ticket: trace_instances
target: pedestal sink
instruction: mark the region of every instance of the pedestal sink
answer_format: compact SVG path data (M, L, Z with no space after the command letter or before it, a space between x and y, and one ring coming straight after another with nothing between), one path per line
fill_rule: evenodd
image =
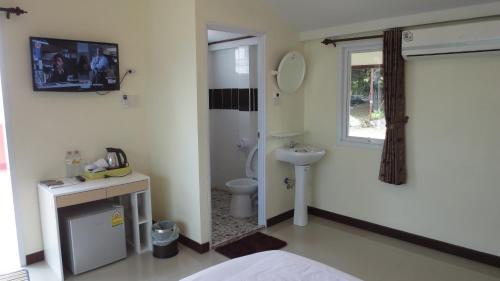
M277 160L294 165L295 169L295 196L294 219L294 224L300 226L306 226L308 222L307 202L310 194L310 179L311 165L322 159L326 152L324 149L306 145L297 145L292 147L284 147L276 149L275 153Z

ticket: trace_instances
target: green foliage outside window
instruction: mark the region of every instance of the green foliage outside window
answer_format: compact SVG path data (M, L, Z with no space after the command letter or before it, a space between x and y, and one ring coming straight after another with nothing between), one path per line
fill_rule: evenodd
M380 66L374 66L372 67L369 66L361 68L352 68L351 75L351 106L356 106L354 105L370 102L370 83L373 83L373 96L372 103L373 107L370 115L372 119L379 119L384 118L383 100L383 83L382 70ZM372 68L373 70L373 81L371 77Z

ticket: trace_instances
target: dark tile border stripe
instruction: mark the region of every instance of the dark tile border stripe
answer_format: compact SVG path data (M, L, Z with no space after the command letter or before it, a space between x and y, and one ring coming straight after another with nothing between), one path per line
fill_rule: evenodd
M267 227L269 227L275 225L293 217L294 213L294 211L293 209L278 215L271 218L267 219Z
M43 250L41 251L26 255L26 264L29 265L39 262L43 261L44 259L44 252Z
M201 254L208 252L210 249L209 242L203 244L199 244L199 243L181 234L179 234L178 242L188 247Z
M365 221L316 208L312 207L308 207L309 214L340 223L363 229L369 231L387 236L418 245L439 251L468 259L500 268L500 256L497 256L448 243L395 229Z
M228 110L251 111L258 111L258 88L224 88L222 89L209 89L208 93L209 95L209 109L223 109Z
M232 89L231 90L231 109L238 110L239 106L239 89L235 88L234 88Z
M249 111L251 110L250 105L250 90L249 88L245 88L243 89L239 89L239 111Z
M213 95L214 90L213 89L209 89L209 109L213 109L214 107L214 93Z
M252 99L253 103L252 111L258 111L258 88L254 88L252 89L253 91L253 95Z
M222 100L223 104L222 105L222 109L232 109L232 89L228 89L230 88L226 89L222 89Z
M223 96L222 89L213 89L212 92L212 109L222 109L223 107Z

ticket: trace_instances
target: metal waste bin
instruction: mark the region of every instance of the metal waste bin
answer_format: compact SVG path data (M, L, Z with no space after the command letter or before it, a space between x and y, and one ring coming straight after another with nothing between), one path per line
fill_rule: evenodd
M154 257L163 259L172 257L177 255L178 251L177 240L179 236L179 230L177 226L174 222L168 221L161 221L156 223L152 227L152 233L153 255Z

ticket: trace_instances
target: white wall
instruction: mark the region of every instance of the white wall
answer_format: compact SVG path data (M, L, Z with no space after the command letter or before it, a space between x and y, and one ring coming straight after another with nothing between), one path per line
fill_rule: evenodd
M243 0L196 0L196 24L198 73L197 77L198 95L198 107L200 162L200 186L202 209L202 235L208 242L209 214L209 192L210 187L209 176L209 146L203 142L209 138L208 105L207 57L206 34L207 24L218 25L265 34L266 44L265 68L267 72L266 79L266 123L269 132L303 130L303 105L304 101L302 89L294 94L282 98L280 106L273 106L272 99L272 94L276 91L275 80L271 75L271 70L276 69L281 58L290 50L302 50L302 45L299 41L297 32L270 11L262 0L247 1ZM275 148L282 145L282 141L268 139L268 143L266 160L267 164L266 217L269 218L289 210L293 208L293 190L287 190L282 183L284 177L291 176L293 172L290 166L279 162L275 158L273 152Z
M281 57L289 50L302 49L297 33L272 14L261 1L227 0L149 0L145 1L117 0L99 1L25 0L21 3L11 0L2 2L7 6L20 5L31 13L18 17L0 18L2 79L14 189L18 195L25 254L42 250L36 183L41 179L64 175L63 159L65 150L79 148L88 160L103 155L104 147L112 145L124 148L135 169L152 175L154 217L178 220L184 234L198 242L208 242L209 137L206 28L206 24L217 24L260 32L266 36L266 111L268 132L308 129L307 142L327 147L328 154L314 169L313 206L500 256L500 227L496 219L500 209L497 181L500 155L497 148L500 138L497 128L499 96L496 83L500 60L497 55L425 59L407 63L408 144L409 183L401 188L383 184L377 180L380 151L336 145L336 118L337 60L336 49L312 41L305 44L308 67L305 104L302 91L282 98L280 106L272 105L272 94L277 89L269 72L276 68ZM125 81L121 92L134 96L138 102L134 108L122 109L119 92L102 97L91 94L33 93L31 85L28 36L41 36L115 42L120 45L121 69L134 68L138 72ZM283 143L269 138L267 153L267 218L293 208L293 191L284 190L282 178L293 174L290 167L274 160L273 149Z
M257 144L257 112L250 112L234 110L220 109L212 109L210 112L211 173L211 184L212 188L226 188L225 183L230 180L240 178L246 178L245 169L245 165L249 151ZM248 148L243 151L237 148L237 144L243 138L248 140Z
M337 76L337 49L323 45L318 41L305 42L305 52L308 63L308 76L305 83L305 128L310 132L305 141L327 148L327 156L313 168L313 187L312 206L416 234L500 256L500 226L498 222L500 190L497 185L500 168L500 134L497 129L500 118L500 98L497 82L497 71L500 67L500 55L477 55L420 59L406 63L406 81L407 113L410 118L407 128L407 145L408 183L402 186L394 186L381 183L378 178L381 150L337 145L336 122L338 85Z
M152 176L153 209L155 219L168 218L178 221L184 234L197 242L208 242L209 191L209 135L207 66L206 25L210 22L266 33L266 71L275 70L281 57L289 50L302 48L297 33L268 10L262 1L224 0L203 1L191 0L149 0L145 1L117 0L102 1L90 0L83 2L56 0L26 0L21 4L14 0L4 1L7 6L20 5L30 13L7 21L1 17L2 68L8 139L12 161L14 187L19 197L25 254L42 250L36 183L42 179L62 176L64 172L63 158L66 150L78 148L88 160L102 155L104 147L113 145L124 148L134 168ZM117 42L120 47L121 69L134 68L138 72L126 80L121 92L133 95L137 105L128 109L122 109L120 93L107 95L46 93L33 95L31 85L28 37L32 35L73 39ZM303 92L283 98L280 106L272 106L271 93L275 91L273 77L267 75L267 123L269 131L297 130L303 127ZM293 207L293 193L282 186L282 178L291 175L291 168L275 160L271 151L282 142L270 140L266 159L268 166L267 217L272 217Z
M1 5L12 6L20 6L30 12L20 17L12 16L10 20L0 17L2 80L7 126L7 135L10 151L13 180L13 187L18 197L18 206L21 213L21 226L25 253L29 254L43 249L38 208L37 184L39 180L64 176L64 162L65 152L70 149L79 149L87 160L105 156L105 146L122 147L127 154L132 167L136 170L148 173L148 160L149 150L144 144L145 134L145 111L142 101L145 91L145 65L142 4L131 0L112 0L103 2L98 0L80 1L48 0L26 0L21 3L17 1L3 1ZM126 80L120 93L113 93L106 96L99 96L93 93L33 93L32 88L29 36L38 36L118 43L120 48L120 67L123 73L126 68L134 68L137 72ZM125 110L121 103L121 95L126 93L133 96L137 104Z
M225 188L225 183L229 180L246 177L245 170L245 165L249 150L257 144L258 118L257 112L253 111L240 111L237 109L210 109L210 126L211 184L212 188ZM257 79L257 55L256 46L248 46L249 54L249 73L237 73L235 69L236 65L235 54L236 48L231 48L209 52L209 72L211 89L237 88L241 89L250 88L251 80L255 86ZM247 141L248 147L244 150L238 149L238 145L243 138Z
M209 53L211 65L208 66L211 72L211 79L209 83L211 89L236 88L249 88L250 84L250 73L239 73L235 71L236 64L236 60L235 55L236 48L222 49L224 50L210 51ZM250 49L250 46L247 46L248 50Z
M149 140L146 144L151 152L151 165L153 216L157 219L168 219L176 221L180 226L182 233L191 239L201 243L207 241L201 234L201 211L199 193L199 176L198 126L196 69L195 0L147 0L148 56L148 93L146 105L148 109L147 120L149 135Z
M250 64L250 68L249 87L252 88L258 88L258 49L257 45L251 45L249 48Z

